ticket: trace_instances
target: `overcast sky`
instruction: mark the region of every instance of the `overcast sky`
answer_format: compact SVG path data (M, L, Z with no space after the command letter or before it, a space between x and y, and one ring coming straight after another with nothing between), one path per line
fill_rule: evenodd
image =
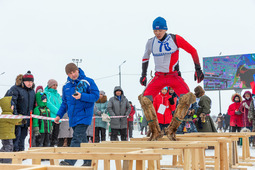
M83 60L79 65L85 72L86 76L94 79L100 90L104 90L109 98L113 96L113 88L119 84L119 65L126 60L121 67L122 75L122 87L127 98L140 108L137 97L144 89L139 82L141 71L142 58L147 40L153 36L152 22L156 17L161 16L167 20L168 28L168 33L179 34L198 50L201 66L203 57L217 56L221 51L223 55L255 53L255 0L215 0L211 1L199 0L183 0L179 1L167 0L156 1L146 0L131 0L127 1L99 0L95 1L79 0L0 0L0 74L5 72L0 78L0 98L13 85L18 74L24 74L30 69L35 78L35 84L46 86L49 79L56 79L59 83L59 92L61 93L62 86L66 82L65 65L75 58ZM180 67L183 76L191 91L198 85L194 80L194 66L191 55L180 49ZM206 93L212 100L212 114L219 114L219 100L218 91ZM234 91L221 91L222 113L226 112L228 106L231 102L230 98ZM154 71L154 60L151 56L148 72Z

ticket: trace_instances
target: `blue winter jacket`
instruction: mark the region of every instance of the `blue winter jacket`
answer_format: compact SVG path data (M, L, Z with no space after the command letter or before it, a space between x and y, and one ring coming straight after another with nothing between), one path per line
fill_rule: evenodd
M75 80L73 80L68 77L66 84L63 86L62 99L62 103L59 110L57 114L61 119L66 112L68 113L69 121L69 126L72 127L77 126L75 125L81 124L90 125L91 123L93 114L94 104L99 98L99 92L98 88L93 79L86 77L82 69L79 68L79 77ZM84 91L79 91L81 94L81 98L77 100L72 96L78 88L83 90ZM86 82L86 87L84 88L79 86L80 82ZM76 86L78 85L79 87Z

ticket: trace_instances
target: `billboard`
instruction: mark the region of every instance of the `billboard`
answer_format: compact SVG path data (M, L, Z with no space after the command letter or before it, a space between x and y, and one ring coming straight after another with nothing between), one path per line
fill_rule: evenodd
M255 55L253 52L253 54L231 55L227 56L205 57L203 59L203 71L205 76L204 81L204 89L207 90L223 90L240 89L251 88L251 87L250 83L254 81L255 77Z

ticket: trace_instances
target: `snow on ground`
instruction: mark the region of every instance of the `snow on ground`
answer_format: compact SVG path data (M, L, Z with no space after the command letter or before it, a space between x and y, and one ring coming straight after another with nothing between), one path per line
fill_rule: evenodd
M163 156L163 159L161 160L161 164L169 165L171 163L172 157L173 156ZM145 137L145 135L141 135L141 133L135 127L135 131L134 129L133 134L134 138L138 138ZM99 165L98 169L101 170L105 169L104 168L104 165L103 160L99 160ZM254 148L250 148L250 155L253 157L255 157L255 150ZM214 150L206 150L206 155L208 155L209 156L214 154ZM32 160L30 159L23 161L23 164L32 164ZM80 166L84 163L83 162L82 160L78 160L75 165L76 166ZM111 161L111 170L115 170L115 161ZM251 166L244 167L248 170L254 170L255 168L255 164L254 162L254 166L250 167ZM48 161L42 161L41 165L50 165L50 162ZM26 151L29 147L29 143L28 142L29 138L27 136L26 141ZM240 157L242 153L242 151L241 146L238 146L238 151ZM107 141L110 141L110 139L107 132ZM133 169L135 169L135 163L134 161L134 165ZM1 148L1 144L0 142L0 146Z

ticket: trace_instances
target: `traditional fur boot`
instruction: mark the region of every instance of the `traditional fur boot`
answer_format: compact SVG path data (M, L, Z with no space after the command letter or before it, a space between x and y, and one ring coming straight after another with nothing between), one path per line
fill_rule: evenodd
M164 136L163 135L161 132L158 122L156 114L156 112L150 99L146 97L141 94L138 98L145 115L147 122L148 120L149 129L150 133L146 136L151 137L147 140L152 141L156 140L158 139ZM151 136L148 136L149 135Z
M177 120L177 117L174 117L171 122L169 126L166 128L165 129L166 134L168 138L172 141L176 141L176 132L178 128L181 123L181 120Z
M195 103L196 101L196 96L192 93L190 92L184 95L179 99L179 103L176 110L175 109L174 117L171 122L170 124L165 130L167 137L171 140L176 140L176 132L178 128L182 121L182 120L186 115L191 104Z

